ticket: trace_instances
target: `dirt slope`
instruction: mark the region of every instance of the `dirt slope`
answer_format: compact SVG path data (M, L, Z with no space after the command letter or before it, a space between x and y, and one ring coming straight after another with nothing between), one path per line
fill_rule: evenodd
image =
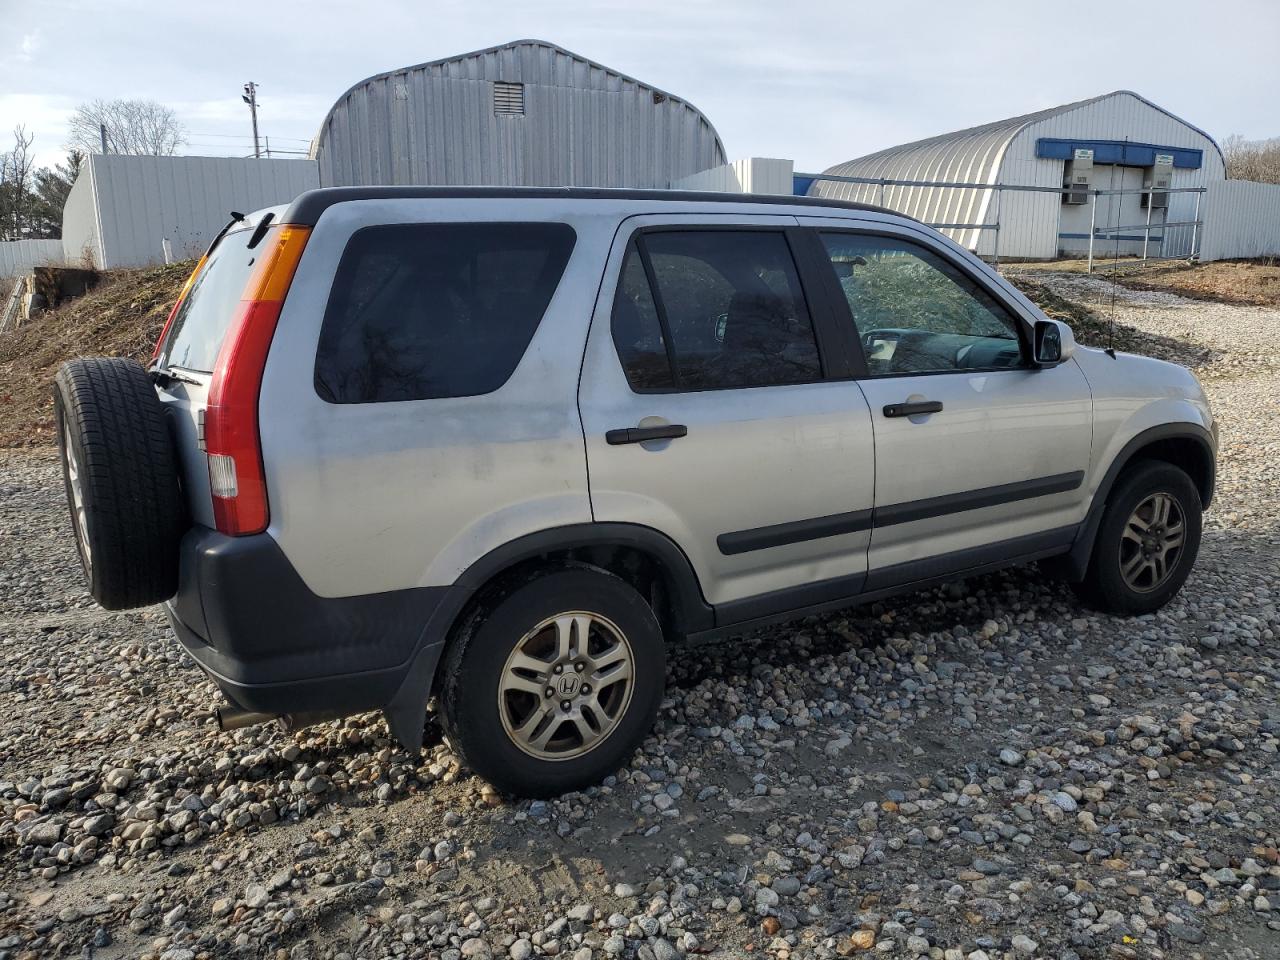
M50 384L59 364L69 358L88 355L131 356L146 361L171 307L194 264L182 261L168 266L110 272L98 287L86 295L27 322L15 332L0 336L0 448L46 444L53 442Z

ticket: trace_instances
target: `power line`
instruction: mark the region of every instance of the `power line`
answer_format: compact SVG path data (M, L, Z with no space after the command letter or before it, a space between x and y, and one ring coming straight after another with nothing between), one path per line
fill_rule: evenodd
M233 139L242 142L248 142L248 139L241 134L233 134L205 132L193 132L190 136L201 138L207 137ZM312 138L277 137L278 140L285 140L306 143L310 142Z

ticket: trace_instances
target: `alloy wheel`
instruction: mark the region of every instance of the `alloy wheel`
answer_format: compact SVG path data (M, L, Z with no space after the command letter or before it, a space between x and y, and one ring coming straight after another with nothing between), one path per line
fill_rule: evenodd
M1185 542L1186 526L1182 510L1177 500L1168 493L1158 492L1148 496L1138 504L1126 522L1120 544L1119 563L1121 576L1128 587L1136 592L1148 593L1163 585L1176 567Z
M520 750L538 759L558 761L575 759L591 751L612 734L625 714L633 693L635 664L631 646L623 632L609 620L592 613L578 611L559 614L544 620L523 636L514 647L499 677L498 706L505 733Z
M81 551L86 571L90 568L92 558L87 525L87 520L79 465L69 428L64 426L63 439L66 461L67 479L72 493L73 521L74 532Z

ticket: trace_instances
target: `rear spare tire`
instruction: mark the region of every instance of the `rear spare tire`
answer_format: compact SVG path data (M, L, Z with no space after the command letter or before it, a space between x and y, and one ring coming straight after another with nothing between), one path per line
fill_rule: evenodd
M177 591L179 543L186 527L175 456L162 404L146 371L138 362L124 358L81 358L62 364L54 381L55 418L65 486L77 548L92 596L106 609L129 609L170 599Z

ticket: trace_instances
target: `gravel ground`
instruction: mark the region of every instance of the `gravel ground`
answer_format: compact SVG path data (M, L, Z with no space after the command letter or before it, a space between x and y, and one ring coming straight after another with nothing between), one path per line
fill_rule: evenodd
M376 715L287 734L273 726L220 734L211 720L217 692L182 654L155 610L110 614L91 605L76 569L54 457L46 451L0 453L0 957L196 957L678 958L686 956L1016 958L1280 957L1280 611L1280 365L1280 312L1120 291L1119 321L1151 334L1151 349L1196 356L1224 429L1219 499L1208 518L1201 559L1184 593L1158 615L1128 621L1089 613L1034 570L1009 572L678 653L657 730L625 770L602 787L551 802L506 802L458 766L437 732L421 760L396 749ZM1045 275L1044 283L1090 302L1106 291L1090 278Z

